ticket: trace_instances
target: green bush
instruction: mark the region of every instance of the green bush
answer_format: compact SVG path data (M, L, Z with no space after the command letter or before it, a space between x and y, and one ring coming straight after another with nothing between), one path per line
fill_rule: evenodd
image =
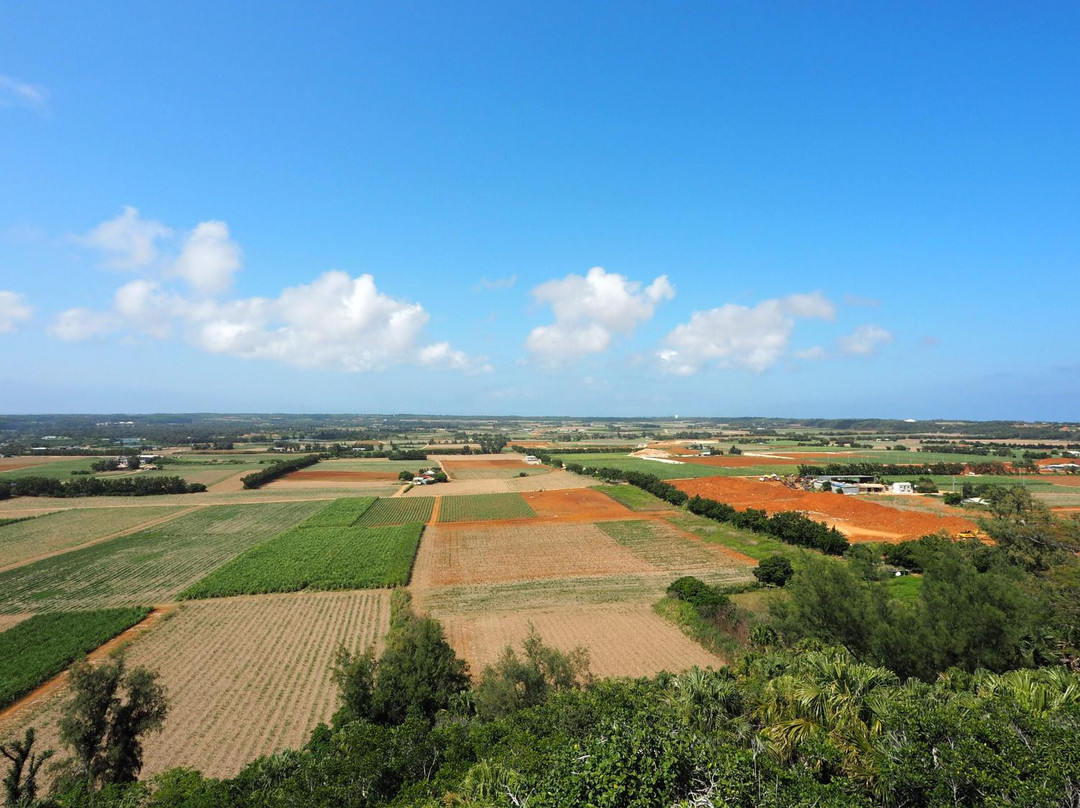
M757 580L764 584L782 587L790 580L794 573L793 565L789 559L780 555L773 555L760 561L753 573Z

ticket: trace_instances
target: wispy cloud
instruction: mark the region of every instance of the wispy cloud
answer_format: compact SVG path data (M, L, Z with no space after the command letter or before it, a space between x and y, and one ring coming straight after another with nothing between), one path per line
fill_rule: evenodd
M33 308L28 304L24 295L12 291L0 290L0 334L13 333L24 323L30 320L33 314Z
M856 356L863 356L875 354L883 346L893 341L892 333L881 327L873 324L859 325L852 334L838 338L837 343L838 349L842 354Z
M7 75L0 75L0 106L20 106L41 109L46 106L48 98L48 92L42 87L24 82Z
M477 285L477 290L486 290L490 291L499 290L507 290L513 288L517 280L516 273L507 277L493 279L481 278Z
M845 294L843 298L843 304L849 306L875 308L879 308L881 304L880 299L859 296L850 294Z

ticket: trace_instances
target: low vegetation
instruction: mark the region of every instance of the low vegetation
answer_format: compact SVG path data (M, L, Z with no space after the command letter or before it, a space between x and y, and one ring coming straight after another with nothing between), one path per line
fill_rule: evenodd
M362 528L316 527L300 526L245 552L184 591L181 598L200 598L311 590L359 589L403 585L407 583L424 525L414 523L393 527Z
M203 483L189 483L179 476L145 476L139 475L110 478L80 477L65 481L50 477L28 476L0 482L0 500L18 496L33 497L53 497L58 498L104 496L146 496L201 493L207 490Z
M356 524L377 501L375 497L365 497L361 498L344 498L336 500L311 517L302 524L306 528L331 527L348 527Z
M432 497L414 497L408 498L379 498L358 520L355 524L364 527L371 527L403 524L416 522L425 523L430 519L434 502Z
M499 493L498 494L456 495L443 497L439 515L439 523L495 520L536 517L535 512L518 493Z
M123 608L76 612L64 612L35 615L0 633L0 708L5 707L53 676L67 668L72 662L143 619L150 610L143 608Z
M725 522L746 530L770 535L787 544L811 548L830 555L842 555L849 546L847 538L835 528L813 520L801 513L790 511L779 512L770 516L763 510L751 508L739 510L727 504L696 496L687 501L687 509L691 512L719 522Z

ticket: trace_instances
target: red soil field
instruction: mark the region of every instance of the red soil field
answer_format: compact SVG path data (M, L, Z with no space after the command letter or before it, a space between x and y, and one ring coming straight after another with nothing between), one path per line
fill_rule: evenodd
M537 517L557 517L572 516L593 519L635 519L637 514L604 494L592 489L566 489L562 490L531 492L525 492L521 495L536 513Z
M352 481L356 482L365 481L397 481L397 474L391 471L356 472L352 471L297 471L284 476L283 480L299 482L313 482L322 481L345 482Z
M854 541L895 541L918 537L943 530L951 534L976 529L976 525L967 519L953 516L939 516L917 511L899 510L852 496L789 489L779 483L728 477L710 477L691 480L672 480L673 484L685 492L721 501L739 509L751 507L762 509L771 514L783 511L799 511L834 526Z
M1034 462L1041 468L1046 466L1073 463L1080 463L1080 458L1070 457L1053 457L1051 458L1039 459Z
M524 468L529 466L521 459L517 458L493 459L489 458L471 459L456 458L452 460L441 460L442 466L447 471L481 469Z
M1047 475L1052 481L1053 485L1057 485L1073 487L1080 487L1080 475Z

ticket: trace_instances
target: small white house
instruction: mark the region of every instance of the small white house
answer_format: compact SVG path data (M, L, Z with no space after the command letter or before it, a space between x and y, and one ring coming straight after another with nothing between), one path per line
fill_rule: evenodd
M413 478L412 483L415 485L426 485L432 482L431 478L426 477L422 476L418 476Z
M531 464L538 464L540 463L539 459L535 456L531 455L525 455L525 462Z
M891 485L891 491L893 494L908 495L915 494L912 482L904 482L893 482Z

